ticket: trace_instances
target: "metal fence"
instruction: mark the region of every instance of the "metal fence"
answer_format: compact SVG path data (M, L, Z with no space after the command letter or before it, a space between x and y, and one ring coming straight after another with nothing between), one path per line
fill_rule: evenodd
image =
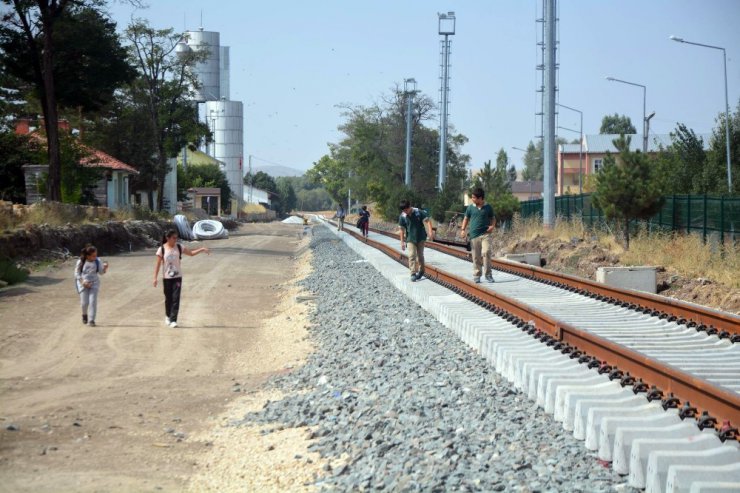
M649 220L642 222L651 230L679 231L701 234L705 241L709 235L718 237L721 242L727 239L733 241L740 239L740 197L731 197L700 195L665 195L665 203L661 210ZM590 194L560 196L555 198L555 214L565 218L578 217L588 226L602 226L606 221L600 210L593 206ZM543 199L521 202L521 214L523 218L543 214ZM634 223L633 227L637 228L638 223Z

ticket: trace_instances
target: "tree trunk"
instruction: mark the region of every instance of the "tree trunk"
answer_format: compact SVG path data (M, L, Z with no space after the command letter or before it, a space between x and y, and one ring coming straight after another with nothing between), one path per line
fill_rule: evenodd
M630 222L628 217L626 220L625 218L624 231L625 249L629 251L630 238L630 234L629 230Z
M52 41L53 27L53 22L48 13L43 18L43 45L42 62L43 90L45 102L44 109L44 117L46 126L49 166L47 190L47 198L51 201L61 201L61 164L60 143L58 125L58 111L54 86L53 65L53 45Z

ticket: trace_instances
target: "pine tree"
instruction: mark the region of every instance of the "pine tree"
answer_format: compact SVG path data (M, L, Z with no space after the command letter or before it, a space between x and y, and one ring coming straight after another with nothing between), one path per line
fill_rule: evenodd
M596 189L592 197L593 204L603 212L607 219L616 223L617 229L623 233L624 237L625 247L629 249L629 221L636 219L648 219L659 211L663 204L662 192L659 178L656 169L646 155L640 152L633 152L629 151L630 137L621 136L613 141L619 152L616 157L609 153L604 160L604 167L596 176Z

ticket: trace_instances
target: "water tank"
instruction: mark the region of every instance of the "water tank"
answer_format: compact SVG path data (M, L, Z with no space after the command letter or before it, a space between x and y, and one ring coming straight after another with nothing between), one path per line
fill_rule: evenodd
M243 103L239 101L206 101L205 106L205 113L206 121L213 135L213 142L210 146L209 154L215 158L225 163L225 171L233 196L241 202L243 195Z
M230 48L225 46L220 46L220 99L230 99L230 62L229 60Z
M200 87L194 90L195 95L194 100L200 102L219 100L221 96L220 91L221 68L220 65L220 36L218 32L214 32L199 30L197 31L188 31L186 35L188 48L196 52L205 51L209 54L205 60L196 64L193 68L193 73L198 82Z

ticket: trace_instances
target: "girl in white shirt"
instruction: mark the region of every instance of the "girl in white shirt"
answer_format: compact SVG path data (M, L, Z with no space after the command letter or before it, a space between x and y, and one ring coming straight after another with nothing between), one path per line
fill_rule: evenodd
M165 323L173 328L177 327L177 321L182 283L181 260L182 254L190 256L194 256L204 252L210 256L210 250L204 247L192 250L177 243L178 236L176 231L170 229L163 237L162 244L158 249L156 253L157 258L154 275L153 286L157 287L160 268L163 267L163 286L165 298L165 310L166 314Z

